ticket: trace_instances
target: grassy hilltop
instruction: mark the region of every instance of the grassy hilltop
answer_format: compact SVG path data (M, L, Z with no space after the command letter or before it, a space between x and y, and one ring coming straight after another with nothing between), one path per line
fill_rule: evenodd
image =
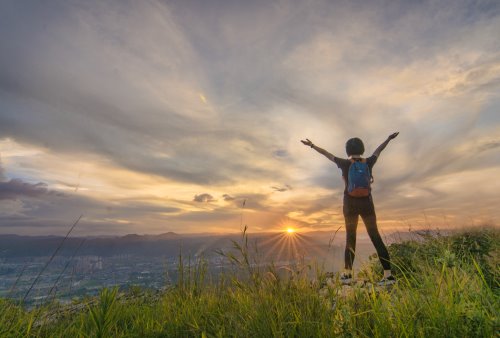
M126 294L119 293L115 290L102 290L99 297L68 306L53 304L27 311L10 301L0 300L0 336L13 337L29 336L101 337L338 337L498 337L500 327L499 257L500 231L493 229L482 229L445 236L427 233L415 235L413 240L392 244L389 248L398 282L391 290L382 290L371 287L357 287L347 288L334 283L321 294L318 286L322 281L322 273L310 265L300 264L285 271L253 264L253 259L244 235L241 243L235 243L235 251L224 255L234 263L234 270L214 279L207 275L205 263L187 264L180 259L180 279L176 287L157 293L135 289ZM374 258L360 273L361 278L376 280L380 278L379 263ZM310 273L317 274L317 282L311 282Z

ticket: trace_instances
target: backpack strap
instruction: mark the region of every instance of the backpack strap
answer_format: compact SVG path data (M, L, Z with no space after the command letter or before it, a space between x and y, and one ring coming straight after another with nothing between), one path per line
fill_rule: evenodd
M351 163L351 164L355 162L367 163L366 162L366 158L351 158L349 159Z

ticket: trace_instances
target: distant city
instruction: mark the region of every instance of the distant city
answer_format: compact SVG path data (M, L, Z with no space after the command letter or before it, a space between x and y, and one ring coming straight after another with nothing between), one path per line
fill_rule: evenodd
M0 235L0 298L25 299L24 304L29 306L43 304L55 299L62 303L95 295L104 287L112 287L117 286L124 290L136 286L143 288L158 290L175 284L178 277L180 255L185 265L194 264L202 259L206 264L209 275L216 276L230 268L232 263L221 253L234 251L233 241L241 242L241 235L180 235L172 233L157 235L127 235L122 237L70 238L65 240L61 237L50 236L38 237L10 235ZM249 251L257 258L252 264L267 264L272 262L278 268L304 262L315 262L327 271L340 271L343 254L343 233L334 238L331 232L315 232L306 234L251 234L248 240ZM357 267L375 251L367 238L360 235L357 247Z

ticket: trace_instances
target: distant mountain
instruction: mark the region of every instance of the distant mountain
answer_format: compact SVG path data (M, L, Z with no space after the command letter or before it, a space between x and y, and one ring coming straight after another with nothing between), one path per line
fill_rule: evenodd
M59 251L57 256L71 256L79 246L78 255L112 256L117 255L129 255L163 257L177 256L181 250L187 255L196 254L218 248L231 245L228 235L208 237L204 235L198 236L194 235L186 236L172 232L160 233L162 234L150 235L128 234L123 236L105 237L73 237L67 238ZM30 257L45 256L50 256L65 238L61 236L40 236L0 235L0 258Z
M195 257L199 255L208 256L216 255L216 251L222 250L226 252L234 250L234 242L241 242L242 234L196 234L182 235L172 232L168 232L155 235L128 234L120 237L71 237L65 240L57 256L71 256L79 248L77 254L82 256L86 255L105 256L128 255L150 257L177 257L181 251L183 255ZM323 256L328 254L334 247L342 249L345 235L329 231L325 232L298 233L291 235L284 233L248 233L248 244L250 248L258 247L259 252L263 255L278 259L280 255L285 256L289 249L315 256ZM62 236L34 236L0 235L0 258L50 256L63 240ZM361 236L358 239L358 254L362 251L361 247L365 246L368 250L373 251L373 247L366 235L366 239Z
M120 239L127 240L138 240L142 239L143 236L136 234L128 234L126 235L121 237Z
M130 242L150 241L154 241L173 240L180 239L184 236L182 236L173 232L166 232L168 233L163 233L155 235L146 234L144 235L132 234L128 234L118 238L118 240Z
M167 233L163 233L155 235L144 235L144 239L153 240L164 240L179 239L184 237L174 232L165 232Z

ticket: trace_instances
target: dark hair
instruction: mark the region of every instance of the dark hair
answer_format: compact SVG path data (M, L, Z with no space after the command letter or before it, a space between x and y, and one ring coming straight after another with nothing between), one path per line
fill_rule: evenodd
M346 143L346 152L348 156L355 155L362 155L364 152L364 145L361 139L357 137L349 139Z

